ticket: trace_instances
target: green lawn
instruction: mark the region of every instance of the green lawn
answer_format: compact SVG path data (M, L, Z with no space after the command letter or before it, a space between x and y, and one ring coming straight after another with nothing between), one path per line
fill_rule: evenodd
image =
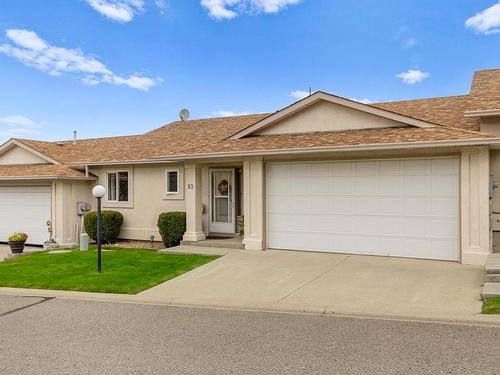
M84 252L78 250L60 254L50 254L46 252L36 253L19 257L0 263L0 287L12 287L79 291L113 293L134 294L149 288L187 272L218 258L217 256L209 256L190 254L160 254L153 250L113 248L113 251L102 251L102 274L97 274L96 269L96 251L92 250Z
M485 301L484 300L482 311L483 314L500 314L500 297L495 297L497 298L492 298Z

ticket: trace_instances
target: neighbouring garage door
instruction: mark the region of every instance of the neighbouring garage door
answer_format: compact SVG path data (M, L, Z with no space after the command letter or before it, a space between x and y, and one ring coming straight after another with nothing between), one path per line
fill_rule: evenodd
M455 158L418 159L296 163L272 163L267 165L267 235L269 248L314 251L337 252L449 260L459 260L459 160Z
M30 244L41 244L48 240L48 234L46 222L51 219L51 188L48 186L44 187L0 187L0 242L6 242L8 233L15 231L22 231L29 234L29 238L27 242Z

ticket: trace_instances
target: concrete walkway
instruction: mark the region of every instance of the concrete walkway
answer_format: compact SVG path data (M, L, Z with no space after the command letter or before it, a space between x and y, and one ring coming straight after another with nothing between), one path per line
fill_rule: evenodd
M217 308L353 316L490 324L500 325L500 316L481 315L481 284L484 277L484 268L447 262L409 259L284 251L251 251L183 246L172 250L178 252L219 254L224 256L210 263L134 296L110 294L0 288L2 294L50 296L93 300L209 307Z
M0 262L4 261L6 258L12 254L9 246L10 245L0 244ZM25 248L25 252L30 252L43 251L44 249L40 247L26 246Z

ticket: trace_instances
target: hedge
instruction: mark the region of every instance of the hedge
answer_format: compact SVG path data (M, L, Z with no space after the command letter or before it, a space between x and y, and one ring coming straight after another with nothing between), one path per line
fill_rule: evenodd
M157 225L164 244L167 248L179 245L186 230L186 212L181 212L174 211L170 212L163 213L159 215Z
M101 238L104 243L113 243L117 242L123 222L123 216L120 212L112 211L108 211L104 210L106 211L102 211L102 234ZM85 216L84 223L85 230L89 237L95 241L97 241L97 212L93 211L94 212L90 212Z

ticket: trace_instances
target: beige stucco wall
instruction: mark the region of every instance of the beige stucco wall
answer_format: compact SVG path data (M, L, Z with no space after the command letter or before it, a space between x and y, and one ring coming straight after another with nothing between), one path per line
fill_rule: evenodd
M399 126L403 126L404 124L391 120L343 106L328 102L321 101L284 119L283 120L264 129L257 134L301 133L315 131L332 131L356 129L377 128L381 128Z
M54 238L59 245L73 245L79 243L79 235L81 232L81 219L76 212L76 206L77 202L86 202L91 204L91 208L95 210L95 204L94 199L91 194L91 190L94 183L93 181L54 181L52 184L52 219L54 234Z
M26 150L25 150L18 146L14 146L9 149L0 155L0 165L25 164L36 164L47 163L47 161L41 158Z
M106 176L107 172L120 171L126 170L129 171L129 203L108 202L106 196L103 200L103 209L115 210L121 212L124 216L124 221L120 237L124 239L128 239L149 240L152 234L157 241L161 240L157 227L157 220L160 213L172 211L186 211L184 196L185 189L184 176L184 168L182 164L164 164L158 165L143 165L116 167L98 167L90 168L91 173L97 175L99 179L98 182L107 188L107 180ZM179 176L180 194L166 195L166 169L179 169Z

